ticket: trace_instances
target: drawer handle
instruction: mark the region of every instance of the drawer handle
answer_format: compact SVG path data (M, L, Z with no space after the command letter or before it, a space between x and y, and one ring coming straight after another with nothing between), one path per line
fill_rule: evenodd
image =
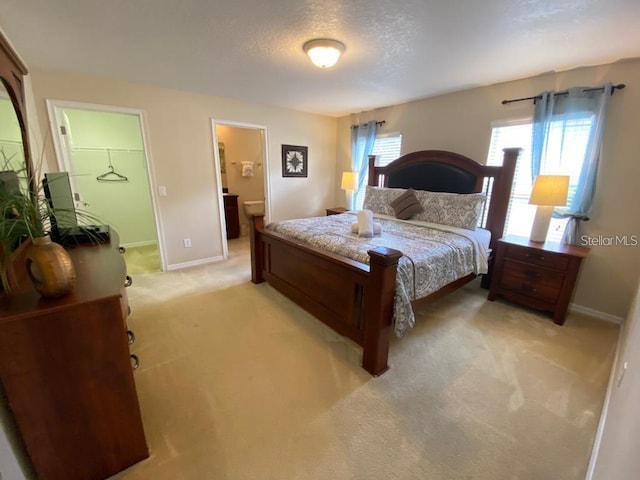
M521 287L522 290L534 293L538 290L534 287L530 285L526 284L522 284Z
M124 254L126 252L126 248L123 246L119 246L119 249L118 249L121 254Z
M540 272L532 271L525 271L524 274L529 278L534 279L538 279L541 277L541 273Z
M140 362L138 355L132 354L130 356L132 368L132 370L135 370L139 368Z
M133 344L135 342L136 338L134 332L130 330L127 330L128 342L129 345Z
M528 258L534 258L539 260L543 260L545 259L544 255L533 253L527 253L524 255Z
M124 285L126 287L130 287L132 285L133 281L132 277L128 275L124 278L126 278Z

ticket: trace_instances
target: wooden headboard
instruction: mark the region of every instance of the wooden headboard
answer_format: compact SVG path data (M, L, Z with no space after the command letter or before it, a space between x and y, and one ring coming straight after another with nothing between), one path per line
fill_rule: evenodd
M483 226L492 233L490 248L493 248L498 239L503 236L515 168L520 149L516 148L504 149L503 165L499 167L484 165L460 154L446 151L430 150L414 152L400 157L385 167L375 166L375 156L369 156L369 172L368 185L392 188L410 188L438 192L463 193L475 193L484 192L488 196Z

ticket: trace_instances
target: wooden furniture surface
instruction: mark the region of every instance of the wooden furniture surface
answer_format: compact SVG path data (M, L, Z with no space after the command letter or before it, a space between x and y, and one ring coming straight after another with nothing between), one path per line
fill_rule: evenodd
M238 195L225 193L227 194L223 194L225 218L227 234L227 239L232 239L240 237L240 227L238 201Z
M68 249L77 273L77 283L72 293L59 299L43 299L32 288L25 273L19 271L16 276L20 284L16 294L0 297L0 381L38 479L84 480L104 479L147 457L148 453L134 381L129 343L134 338L127 332L126 319L129 311L125 287L127 280L125 263L119 251L117 234L112 232L111 243L76 247ZM19 267L22 263L19 258L15 261Z
M363 347L363 368L373 375L379 375L388 369L388 354L392 320L397 265L402 253L394 249L381 247L369 251L370 263L366 264L324 251L299 241L265 229L263 215L253 215L250 231L252 266L252 282L259 283L266 281L339 333L350 338ZM439 151L423 151L405 155L385 167L374 167L375 156L369 159L369 185L406 188L430 187L436 191L451 191L463 193L490 191L490 199L484 226L492 232L492 238L502 237L515 166L519 149L505 149L504 163L502 167L488 167L455 153ZM431 295L417 301L415 305L426 303L463 285L475 277L470 275L450 284Z
M331 208L327 208L326 210L326 214L327 216L331 215L335 215L343 213L347 211L347 209L343 207L333 207Z
M539 243L530 241L526 238L515 236L506 236L498 241L496 259L488 299L492 301L498 296L529 307L549 312L553 315L553 321L559 325L564 325L569 303L572 297L579 270L582 262L589 252L588 248L551 242Z

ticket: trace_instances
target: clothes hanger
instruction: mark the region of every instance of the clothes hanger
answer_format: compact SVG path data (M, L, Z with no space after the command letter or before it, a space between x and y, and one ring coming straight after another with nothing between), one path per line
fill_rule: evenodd
M97 181L114 182L127 182L129 178L116 172L115 171L111 161L111 156L109 150L107 150L109 162L108 167L109 171L95 178Z

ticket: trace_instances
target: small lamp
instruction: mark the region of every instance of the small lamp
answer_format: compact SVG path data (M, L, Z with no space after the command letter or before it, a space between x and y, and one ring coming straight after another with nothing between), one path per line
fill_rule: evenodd
M313 64L321 68L329 68L336 64L340 56L345 50L345 45L337 40L329 39L314 39L306 42L303 46L304 53L307 53Z
M343 172L342 176L341 185L341 189L346 190L347 192L347 200L348 208L351 209L353 208L352 201L353 192L357 190L358 184L357 172Z
M555 175L538 175L535 179L533 187L528 204L537 205L536 213L530 236L530 241L535 242L545 242L554 207L566 205L568 192L569 180L569 176Z

